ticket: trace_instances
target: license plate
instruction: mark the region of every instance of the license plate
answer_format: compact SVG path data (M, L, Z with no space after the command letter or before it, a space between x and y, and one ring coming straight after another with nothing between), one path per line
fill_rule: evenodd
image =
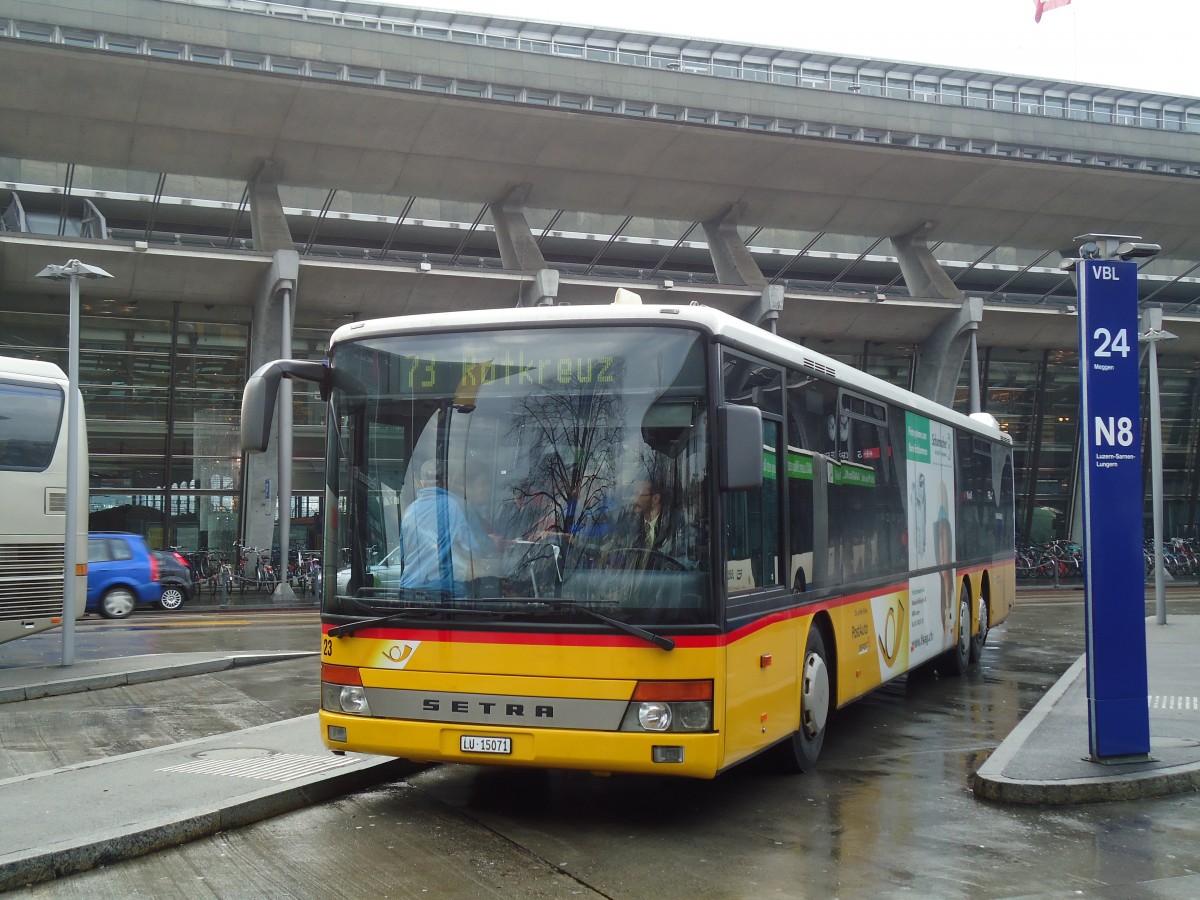
M466 753L498 754L503 755L511 754L511 739L507 737L492 737L461 735L460 740L460 751Z

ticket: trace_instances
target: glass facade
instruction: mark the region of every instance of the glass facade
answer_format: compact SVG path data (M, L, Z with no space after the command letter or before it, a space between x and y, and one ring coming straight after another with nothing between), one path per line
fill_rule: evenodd
M237 439L241 394L248 373L249 311L231 309L227 322L199 321L181 304L165 304L156 314L94 307L82 313L80 372L89 432L91 527L134 531L156 545L232 553L233 541L242 535L243 459ZM1013 438L1017 534L1034 542L1070 536L1075 509L1075 470L1078 463L1078 369L1075 351L995 347L979 348L983 406ZM1168 537L1200 536L1200 364L1190 357L1170 354L1165 344L1159 362L1163 423L1164 489L1164 534ZM314 384L295 380L291 547L318 548L322 535L324 491L324 408ZM37 310L0 308L6 326L0 333L0 354L48 360L67 370L67 312ZM881 343L819 345L821 351L906 389L911 386L914 351L910 345ZM296 327L293 340L296 358L323 358L328 331ZM964 365L955 404L962 412L968 410L968 372ZM1143 365L1143 434L1149 434L1148 371ZM1147 535L1151 513L1149 457L1144 456Z
M137 311L91 308L85 303L80 325L80 383L87 418L89 453L89 528L141 533L154 546L232 553L233 543L241 534L242 456L239 444L239 421L242 389L247 376L248 321L235 320L249 311L232 310L234 322L193 321L180 304L164 305L157 316ZM295 391L293 535L295 544L314 547L322 494L324 408L314 390L298 384ZM67 369L67 312L3 309L5 326L0 335L0 355L42 359ZM297 348L323 348L325 341L297 328Z
M1194 358L1169 354L1170 343L1161 344L1158 366L1162 420L1164 522L1163 531L1165 536L1197 536L1200 477L1197 464L1197 453L1200 443L1200 367ZM1149 435L1149 394L1148 367L1143 367L1143 435ZM1144 462L1144 483L1150 484L1150 461L1147 457ZM1147 499L1147 518L1150 513Z
M338 49L283 37L265 17L261 33L229 31L228 39L254 45L204 47L98 30L103 22L76 26L0 21L0 33L14 38L308 77L400 88L508 102L925 148L1196 176L1197 159L1170 134L1148 140L1129 131L1135 126L1173 132L1200 132L1200 99L1165 96L1068 83L1031 84L1009 75L929 68L910 74L907 64L729 45L713 52L676 38L596 30L588 38L529 37L521 20L491 20L477 32L454 23L452 13L412 10L409 17L362 15L341 24L421 37L796 87L776 117L765 99L748 108L740 92L699 86L695 108L675 89L666 97L591 94L583 82L564 92L553 85L504 84L334 60ZM229 552L244 528L244 460L237 443L237 421L251 335L249 307L202 308L161 297L151 304L84 299L82 330L82 382L90 434L90 508L95 524L141 532L155 544ZM75 237L179 252L237 254L254 250L242 173L229 178L131 169L0 155L0 231ZM980 347L984 407L1014 437L1018 531L1035 541L1069 534L1076 500L1078 373L1074 351ZM489 235L480 202L281 185L278 199L304 257L459 266L497 267L505 258ZM528 223L552 267L569 276L711 284L717 279L697 222L551 208L528 210ZM908 294L885 238L769 226L741 236L766 277L790 291L886 298ZM989 303L1060 306L1073 302L1068 282L1039 251L944 240L930 248L960 290ZM1196 536L1200 475L1198 413L1200 378L1194 359L1170 355L1166 344L1161 363L1167 535ZM324 498L323 445L324 410L312 384L294 382L292 545L319 546ZM66 307L22 296L0 296L0 353L66 362ZM885 131L882 107L827 121L830 103L806 96L813 88L969 109L964 116L927 116L929 132ZM852 344L811 336L814 348L906 388L913 384L914 347L880 341ZM1181 316L1197 303L1193 260L1165 256L1142 264L1143 299L1176 306ZM1069 146L1060 146L1058 125L1039 136L1037 124L1001 127L973 109L1111 125L1095 140L1080 130ZM295 328L296 357L320 358L329 328ZM360 316L349 304L322 314L306 299L309 325ZM71 4L27 4L69 18ZM965 367L956 405L968 408Z

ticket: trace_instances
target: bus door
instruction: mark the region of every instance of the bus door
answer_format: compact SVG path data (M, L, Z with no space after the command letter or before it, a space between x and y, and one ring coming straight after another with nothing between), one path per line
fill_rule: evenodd
M789 584L796 593L804 594L834 586L840 575L840 564L836 554L840 541L836 530L838 489L834 481L836 462L831 456L837 449L836 414L837 387L809 373L792 371L788 373L787 398L787 441L790 467L787 481L790 560Z
M800 658L793 621L775 615L795 602L788 583L790 554L784 551L786 500L783 488L788 459L783 434L783 371L778 367L724 348L722 359L723 398L726 403L756 406L762 414L763 477L759 489L725 492L722 497L722 565L725 571L726 619L731 635L726 654L725 764L731 763L791 734L797 727L799 702L796 684Z

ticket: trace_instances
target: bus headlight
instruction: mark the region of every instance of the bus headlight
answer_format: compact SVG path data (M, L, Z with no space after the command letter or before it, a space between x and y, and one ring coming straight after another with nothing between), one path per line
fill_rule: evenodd
M712 681L690 682L638 682L621 724L621 731L670 732L711 732L713 725Z
M669 704L660 702L639 703L637 710L638 722L643 729L649 731L669 731L672 721L672 711Z
M360 686L343 686L339 695L339 702L341 710L348 713L363 715L369 715L370 711L368 706L364 688Z
M694 701L690 702L679 702L672 704L676 719L676 731L706 731L710 729L712 721L712 714L711 703Z
M371 715L359 669L355 667L327 664L322 664L321 680L322 684L322 708L329 711L365 716Z
M370 710L363 686L332 684L322 684L322 708L330 711L365 716L370 716Z

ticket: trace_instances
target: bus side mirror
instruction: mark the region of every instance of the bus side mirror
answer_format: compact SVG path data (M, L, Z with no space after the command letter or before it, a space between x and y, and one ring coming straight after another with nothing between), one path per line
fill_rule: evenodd
M757 407L728 404L722 404L717 408L720 449L720 486L723 491L735 491L752 490L761 487L763 470L762 414Z
M316 382L321 385L323 399L328 396L327 384L330 370L322 362L297 360L276 360L262 366L251 375L244 389L241 413L241 448L248 452L263 452L267 449L280 382L283 377L298 378Z

